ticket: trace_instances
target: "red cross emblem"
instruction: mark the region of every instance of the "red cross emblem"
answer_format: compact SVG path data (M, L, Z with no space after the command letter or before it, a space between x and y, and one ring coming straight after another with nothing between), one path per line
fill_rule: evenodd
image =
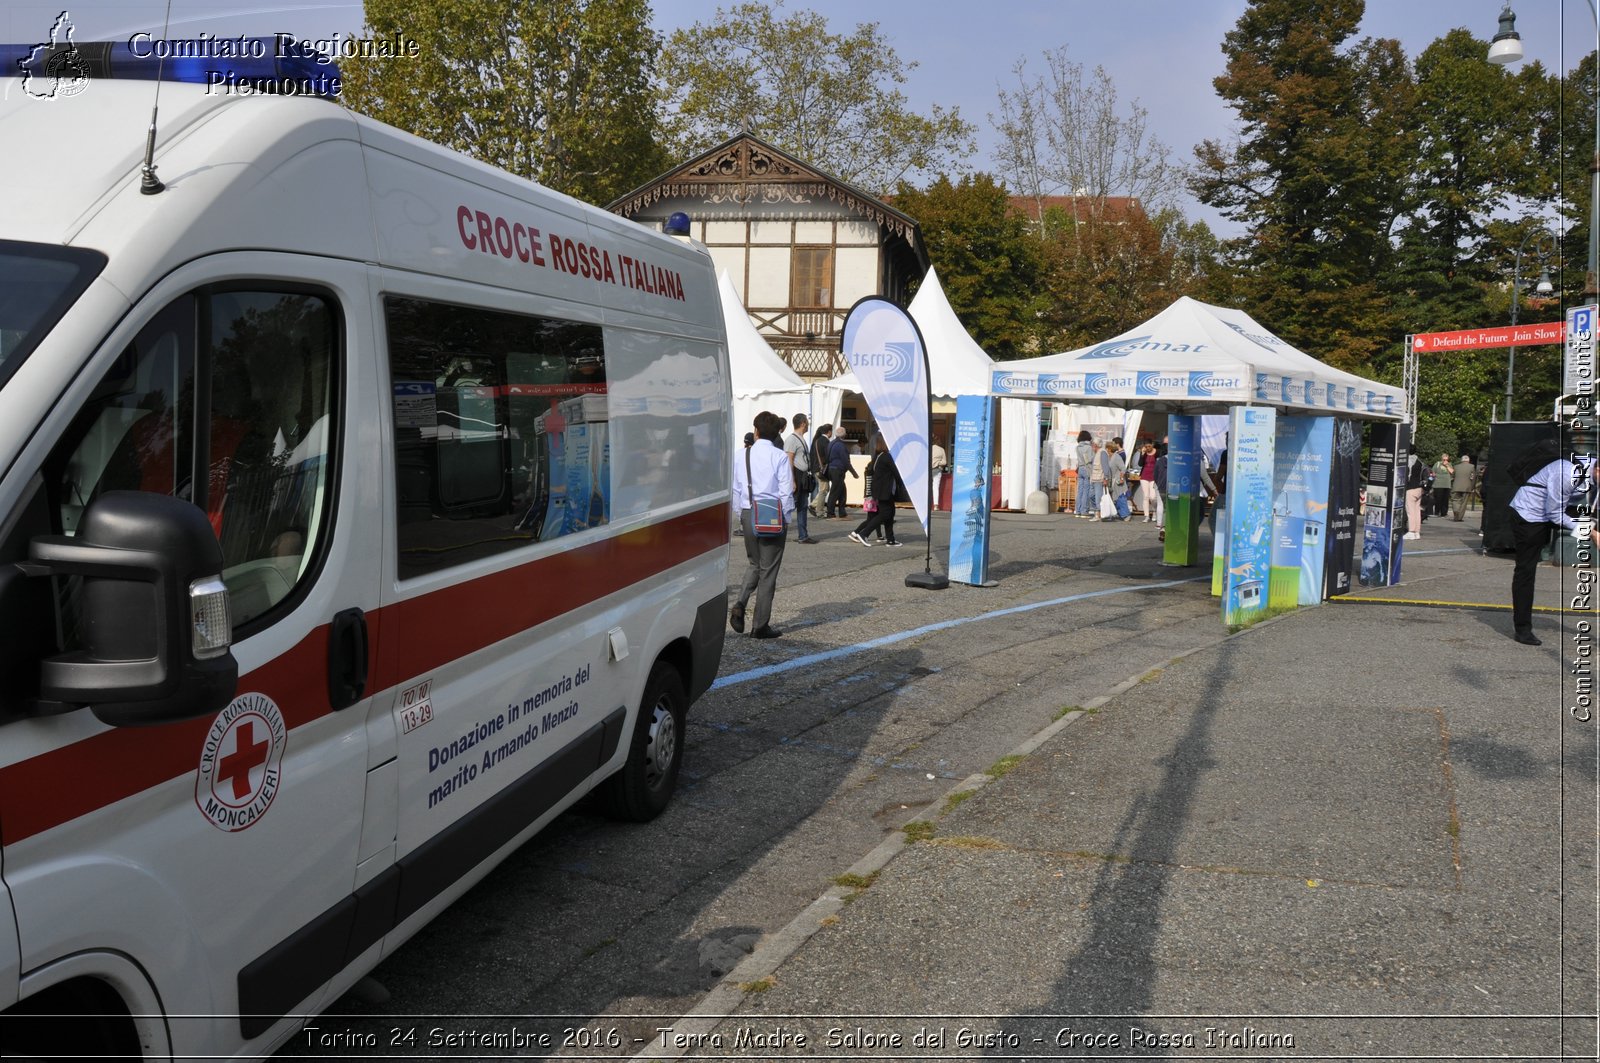
M202 745L195 797L197 806L204 816L222 830L233 832L246 829L260 819L273 804L281 781L281 770L288 730L279 707L266 694L251 692L237 696L215 719Z
M243 800L249 796L253 788L250 782L250 772L266 763L271 744L267 740L255 741L254 720L247 718L240 721L234 732L235 748L233 752L221 758L216 778L217 783L232 782L232 797L236 800Z

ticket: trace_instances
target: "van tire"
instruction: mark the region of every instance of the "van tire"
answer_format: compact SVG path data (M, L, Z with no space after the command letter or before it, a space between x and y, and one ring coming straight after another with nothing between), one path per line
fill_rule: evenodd
M630 744L627 760L621 769L602 785L600 794L603 810L612 818L635 822L647 822L661 813L667 806L675 789L682 758L687 701L682 681L676 669L664 661L658 661L651 670Z
M78 978L49 988L0 1012L0 1044L4 1045L4 1058L27 1061L78 1057L108 1060L137 1060L143 1058L139 1038L124 1002L112 987L97 979Z

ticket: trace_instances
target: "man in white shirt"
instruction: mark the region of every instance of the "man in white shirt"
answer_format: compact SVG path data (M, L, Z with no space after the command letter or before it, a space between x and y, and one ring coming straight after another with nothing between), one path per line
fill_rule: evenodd
M771 609L786 540L786 530L773 537L757 536L752 513L752 497L762 500L774 500L781 504L785 526L795 518L795 496L790 458L779 446L782 421L769 411L763 411L754 418L755 442L735 456L732 483L732 506L739 512L749 565L738 595L730 611L730 625L736 633L744 633L746 621L746 607L752 594L756 598L751 637L763 639L780 637L781 632L770 626Z
M1514 637L1518 643L1537 646L1542 642L1532 632L1532 607L1537 569L1543 547L1547 544L1553 525L1571 529L1600 546L1600 529L1596 528L1592 512L1575 519L1566 512L1577 495L1582 502L1595 480L1600 464L1559 458L1543 466L1518 488L1511 501L1511 522L1516 558L1512 586Z
M937 510L940 500L944 469L949 460L946 451L937 438L933 438L930 454L931 484L932 499L931 508Z

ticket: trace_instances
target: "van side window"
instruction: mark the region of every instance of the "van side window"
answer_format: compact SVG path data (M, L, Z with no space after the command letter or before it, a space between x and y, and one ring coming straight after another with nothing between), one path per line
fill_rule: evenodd
M64 533L74 534L85 508L96 496L111 490L153 491L191 500L206 511L221 543L235 629L261 617L290 595L319 552L330 494L330 421L339 325L331 302L319 295L262 291L208 290L182 296L158 313L118 358L46 462L45 481L55 523Z
M393 296L385 298L395 431L399 576L408 578L608 523L611 491L603 336L600 326Z

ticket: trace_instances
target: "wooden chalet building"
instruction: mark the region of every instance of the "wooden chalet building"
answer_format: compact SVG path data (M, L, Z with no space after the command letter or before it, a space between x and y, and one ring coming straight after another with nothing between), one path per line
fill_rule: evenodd
M719 145L607 205L612 212L659 229L675 211L691 218L691 235L707 246L718 270L726 269L758 331L799 376L814 381L830 379L846 371L840 352L843 323L850 307L862 297L879 294L904 306L909 302L908 285L925 274L929 263L916 221L871 194L829 175L746 132Z

